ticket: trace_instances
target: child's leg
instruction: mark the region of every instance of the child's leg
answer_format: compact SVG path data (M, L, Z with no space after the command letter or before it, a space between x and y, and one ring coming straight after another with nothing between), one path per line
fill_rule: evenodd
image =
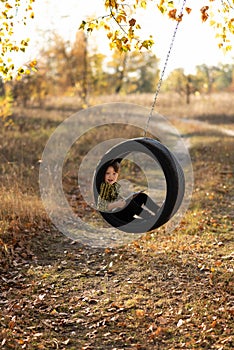
M146 208L147 208L154 213L157 213L160 208L160 206L155 203L148 195L147 198L147 199L145 203L144 204Z
M134 214L135 214L131 207L129 209L128 206L126 206L126 207L118 211L115 211L113 215L115 215L118 219L123 220L127 223L128 222L130 222L134 220Z
M156 214L160 207L148 196L144 193L139 193L131 202L131 207L135 209L132 210L136 210L139 213L145 208L141 207L144 206L155 214ZM139 214L135 213L138 215L140 215Z
M140 193L130 201L127 205L125 209L127 211L131 213L131 215L138 215L143 211L142 204L143 206L146 202L148 197L145 193Z
M158 211L159 207L153 200L144 193L140 193L135 197L128 203L126 207L121 210L114 213L115 216L121 220L123 220L126 222L130 222L134 220L134 215L136 215L140 216L145 219L148 219L152 217L152 214L150 214L147 209L146 211L142 206L144 205L155 214Z

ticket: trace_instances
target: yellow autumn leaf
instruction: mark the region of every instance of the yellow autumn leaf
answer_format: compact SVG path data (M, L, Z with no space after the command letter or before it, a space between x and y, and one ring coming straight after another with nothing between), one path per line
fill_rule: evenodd
M166 12L166 7L164 6L158 5L158 8L162 14L165 12Z
M169 1L168 4L169 7L174 7L174 2L173 1Z
M231 33L234 34L234 18L232 18L228 23L228 28Z
M114 0L106 0L105 3L105 7L107 8L111 7L117 9L118 7L118 5L116 1Z
M231 45L227 45L225 48L225 50L226 52L231 51L232 51L232 46Z
M111 49L115 48L115 46L114 42L110 42L109 45L110 49L113 50Z
M143 318L145 315L145 311L141 309L137 309L136 312L136 317L139 318Z
M86 24L85 20L84 22L83 20L79 27L80 30L84 29Z
M122 15L118 15L115 19L119 24L120 22L125 21L126 23L126 17Z
M110 30L110 26L106 24L104 24L104 29L106 30Z
M34 67L37 63L37 60L34 60L29 63L30 67Z
M57 309L53 309L50 313L52 315L54 315L58 313L56 310Z
M135 26L136 22L137 21L133 18L132 17L130 21L129 19L129 25L131 26Z
M8 3L6 3L5 6L7 9L11 9L13 7Z
M160 2L158 6L162 6L164 4L165 0L160 0Z

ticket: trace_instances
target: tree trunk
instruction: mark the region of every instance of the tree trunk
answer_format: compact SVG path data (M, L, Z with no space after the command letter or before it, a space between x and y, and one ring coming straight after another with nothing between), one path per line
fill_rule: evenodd
M115 93L117 93L118 94L121 90L122 89L125 75L127 59L127 55L125 52L124 56L122 68L123 69L119 70L119 77L117 85L115 89Z

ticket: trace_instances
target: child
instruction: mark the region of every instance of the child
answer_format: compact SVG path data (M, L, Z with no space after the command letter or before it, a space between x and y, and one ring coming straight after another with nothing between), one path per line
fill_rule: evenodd
M141 218L148 219L152 218L153 216L149 211L141 206L146 205L150 211L151 211L155 214L158 210L159 206L155 203L144 193L140 192L135 195L128 201L124 200L120 195L120 184L117 182L119 174L120 164L116 161L111 162L107 168L104 176L104 180L101 184L100 189L100 193L98 197L97 210L104 212L110 212L115 209L119 209L114 211L114 215L121 219L130 222L134 219L134 215L140 216Z
M120 185L117 181L119 173L119 170L120 166L118 162L114 161L107 168L104 177L104 182L101 183L100 189L100 193L98 199L97 209L100 211L112 211L113 209L122 208L126 205L126 203L124 199L120 197Z

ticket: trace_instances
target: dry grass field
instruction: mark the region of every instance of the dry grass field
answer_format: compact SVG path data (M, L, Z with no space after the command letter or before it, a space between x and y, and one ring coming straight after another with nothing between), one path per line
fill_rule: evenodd
M57 230L50 221L40 198L38 174L43 150L51 134L61 122L82 108L78 100L68 97L48 99L42 108L32 106L26 109L15 107L12 116L13 126L1 128L0 139L0 341L1 349L62 349L81 350L130 349L141 350L208 349L225 350L234 348L233 326L234 322L234 264L234 230L233 221L234 183L233 179L234 159L234 101L233 94L224 93L207 96L194 96L189 106L185 104L184 98L173 95L161 95L155 110L169 119L189 144L194 174L194 188L191 203L183 219L174 231L169 233L162 227L124 246L108 249L94 248L72 241ZM84 137L77 150L72 153L72 161L64 179L64 188L67 194L77 193L72 164L80 161L90 147L105 138L105 134ZM152 103L152 95L131 95L127 96L106 96L90 99L90 106L113 102L127 102L150 108ZM85 205L83 198L78 193L74 209L78 215L81 207ZM100 217L92 210L90 216L99 223ZM126 130L128 137L134 137L134 132Z

